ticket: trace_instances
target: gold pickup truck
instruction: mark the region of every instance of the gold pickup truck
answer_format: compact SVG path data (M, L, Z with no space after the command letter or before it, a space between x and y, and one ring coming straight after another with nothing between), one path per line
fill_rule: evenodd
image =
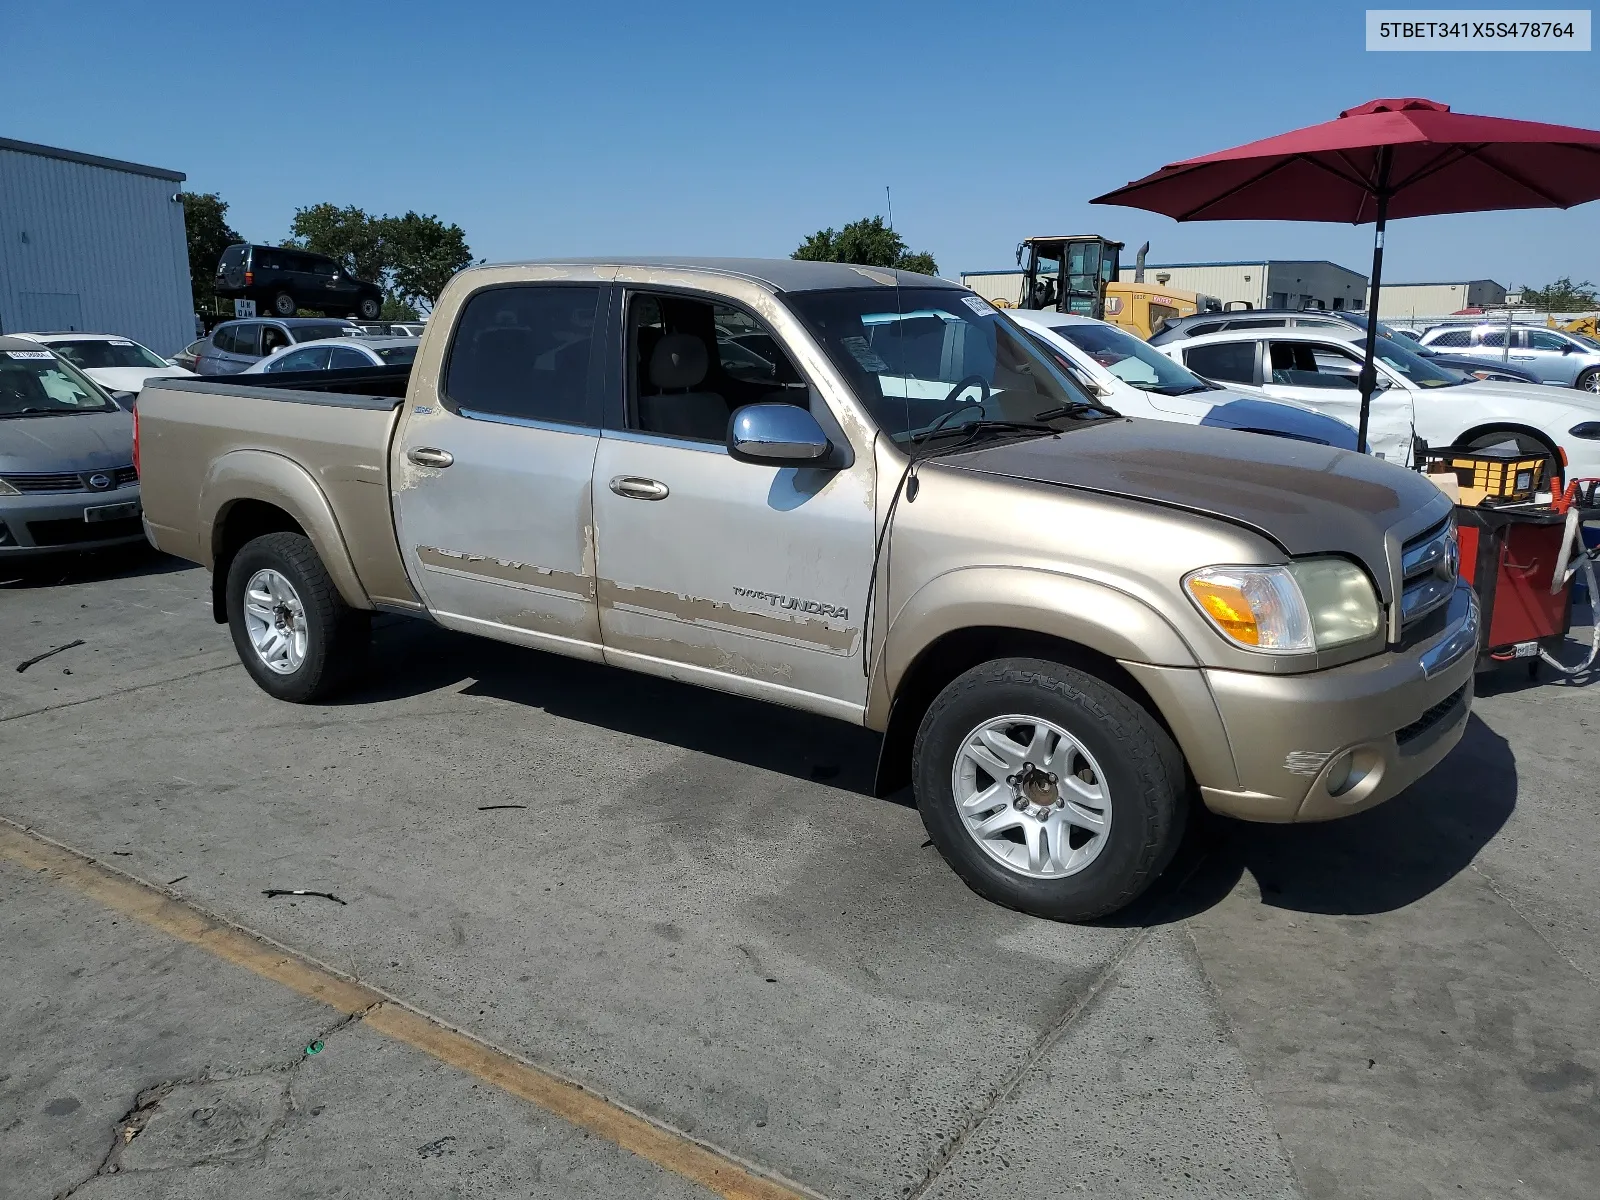
M1461 581L1449 502L1427 479L1369 457L1290 439L1120 418L1077 387L1005 316L964 287L908 273L817 262L611 260L491 266L457 275L433 312L413 367L155 383L139 398L136 445L148 536L157 547L212 569L215 619L229 623L243 664L269 694L297 703L321 699L360 670L372 611L407 614L509 643L663 676L815 712L883 732L879 790L911 784L930 837L951 865L981 895L1044 918L1089 919L1125 906L1162 872L1181 840L1190 803L1258 822L1317 821L1351 814L1390 798L1431 769L1461 737L1470 709L1479 611Z

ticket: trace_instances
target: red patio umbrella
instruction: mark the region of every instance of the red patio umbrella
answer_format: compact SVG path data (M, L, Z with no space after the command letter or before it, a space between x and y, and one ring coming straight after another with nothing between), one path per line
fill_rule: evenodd
M1197 158L1179 161L1091 201L1134 207L1165 214L1179 220L1292 220L1376 223L1361 395L1359 445L1365 445L1371 396L1376 384L1374 358L1385 230L1387 219L1459 212L1533 208L1568 208L1600 197L1600 132L1556 125L1456 113L1443 104L1420 98L1378 99L1340 113L1338 119Z

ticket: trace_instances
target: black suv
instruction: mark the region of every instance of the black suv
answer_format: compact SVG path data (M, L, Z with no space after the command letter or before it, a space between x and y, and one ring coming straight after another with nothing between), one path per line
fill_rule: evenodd
M383 295L378 285L357 279L330 257L290 248L240 244L227 247L219 261L215 281L215 293L222 298L255 300L258 313L289 317L302 307L329 315L357 316L369 320L376 319L382 311Z

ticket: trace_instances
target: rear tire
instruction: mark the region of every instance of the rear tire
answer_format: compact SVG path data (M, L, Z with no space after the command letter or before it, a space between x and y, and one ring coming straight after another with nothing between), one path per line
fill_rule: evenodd
M378 300L368 297L360 301L357 311L360 317L365 320L377 320L381 313L381 304Z
M278 699L298 703L324 699L349 682L363 667L370 638L370 613L350 608L342 598L308 538L298 533L276 532L253 539L241 549L230 563L226 585L226 607L230 630L241 661L261 688Z
M916 800L929 836L951 867L977 893L997 903L1049 920L1085 921L1115 912L1135 900L1166 868L1182 841L1188 812L1182 755L1165 730L1141 707L1117 689L1082 671L1038 659L1001 659L979 665L954 680L937 696L920 725L913 754Z
M298 305L292 296L284 292L278 292L272 300L272 309L275 315L282 317L291 317L295 315Z

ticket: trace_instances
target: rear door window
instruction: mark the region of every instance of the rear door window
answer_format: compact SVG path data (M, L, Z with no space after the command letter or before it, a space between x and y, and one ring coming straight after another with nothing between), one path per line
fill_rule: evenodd
M340 346L332 348L332 354L329 366L333 369L342 369L371 367L372 363L364 353L351 347Z
M467 301L455 331L446 369L443 397L448 406L467 415L496 416L568 425L595 426L597 422L590 385L591 359L594 354L601 293L599 286L569 285L520 285L483 289Z
M1470 331L1465 329L1448 331L1434 337L1427 342L1428 346L1441 348L1460 347L1466 347L1470 345L1471 339Z
M288 372L325 369L328 365L329 347L311 346L289 353L264 368L269 372Z
M1256 376L1256 341L1240 341L1193 347L1184 352L1184 361L1191 370L1205 378L1219 381L1254 384Z

